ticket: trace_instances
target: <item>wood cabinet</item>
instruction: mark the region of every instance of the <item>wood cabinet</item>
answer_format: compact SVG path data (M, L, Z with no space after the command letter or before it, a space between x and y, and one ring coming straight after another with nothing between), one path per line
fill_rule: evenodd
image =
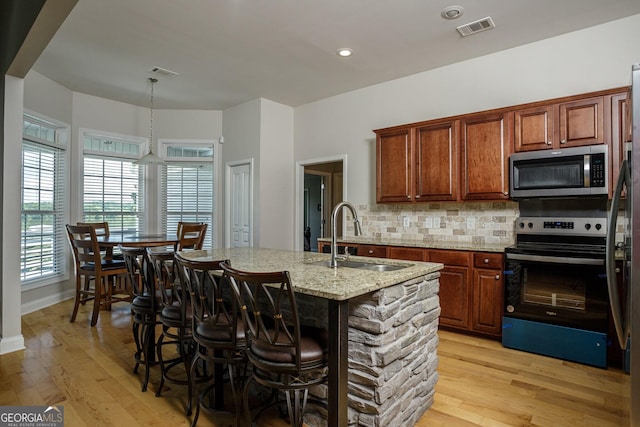
M440 289L439 293L441 312L439 320L440 325L464 329L468 329L470 324L469 316L470 310L470 261L468 252L458 251L436 250L429 250L429 261L444 264L444 268L440 271Z
M600 144L610 144L611 152L630 131L625 98L626 88L619 88L495 109L483 112L467 114L376 130L376 202L381 203L409 203L442 201L508 200L509 167L508 158L512 152L555 149ZM615 161L611 176L617 176L619 162Z
M521 108L514 111L514 144L516 152L523 151L539 150L600 144L606 143L605 132L608 125L604 95L584 98L578 98L562 102L558 102Z
M413 146L412 129L408 127L385 131L377 135L376 147L376 198L378 202L409 202L415 200L414 187Z
M478 252L459 250L431 249L416 247L372 245L341 242L339 247L355 249L358 256L366 256L413 261L425 261L441 263L445 266L440 272L440 289L439 293L441 312L439 321L442 327L496 339L501 338L501 325L503 310L504 281L502 274L504 258L502 253ZM330 251L330 242L319 242L319 252Z
M429 250L429 261L442 263L446 266L441 270L440 287L440 304L441 308L440 323L444 327L457 329L494 338L501 338L501 324L503 309L503 288L504 284L502 274L503 255L499 253L490 253L440 250Z
M416 134L417 159L416 166L418 172L416 186L416 201L454 201L459 199L459 120L436 122L416 127Z
M609 196L612 197L619 175L621 163L625 157L625 144L631 140L631 121L629 104L630 96L630 90L620 93L611 95L609 103L611 111L611 140L609 148L610 164L611 175L610 178L610 187Z
M503 311L503 292L504 284L502 272L503 268L503 258L502 254L489 253L473 253L473 276L472 297L471 330L495 336L501 336L501 323Z
M461 126L462 200L501 200L509 198L509 157L511 153L513 128L513 113L509 112L471 115L461 121Z

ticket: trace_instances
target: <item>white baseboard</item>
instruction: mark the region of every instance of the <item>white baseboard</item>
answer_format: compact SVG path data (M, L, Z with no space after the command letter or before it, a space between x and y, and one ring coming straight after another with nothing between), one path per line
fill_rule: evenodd
M20 335L9 337L4 337L0 338L0 355L9 353L25 349L24 341L24 337L20 334Z
M75 289L71 289L63 292L48 296L47 297L24 304L21 307L21 315L25 315L57 303L70 299L74 298L75 294Z

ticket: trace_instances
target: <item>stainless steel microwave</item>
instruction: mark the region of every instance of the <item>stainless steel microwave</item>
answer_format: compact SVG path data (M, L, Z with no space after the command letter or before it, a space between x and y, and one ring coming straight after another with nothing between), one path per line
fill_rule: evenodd
M593 145L591 146L575 147L556 150L544 150L515 153L510 156L510 193L512 199L547 197L562 197L607 195L609 187L608 168L608 147L604 145Z

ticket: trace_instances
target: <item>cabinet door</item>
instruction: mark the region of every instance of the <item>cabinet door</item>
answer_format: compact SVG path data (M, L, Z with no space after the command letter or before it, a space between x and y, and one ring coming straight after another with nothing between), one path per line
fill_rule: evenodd
M553 147L554 131L554 109L553 105L540 106L514 111L514 143L516 152L534 150L549 149Z
M450 201L458 199L458 165L459 127L457 121L449 121L420 127L416 131L416 181L415 185L416 191L416 201Z
M508 161L513 143L513 112L473 115L461 120L461 164L463 184L462 193L462 200L491 200L508 199Z
M445 266L440 272L440 287L439 294L441 311L439 321L441 325L465 329L469 329L470 325L469 318L469 267Z
M411 145L411 128L403 128L385 133L378 134L376 146L377 168L376 196L377 202L409 202L413 200L412 158Z
M604 133L605 123L604 96L598 96L559 104L559 134L560 148L567 147L601 144L605 143Z
M472 330L496 336L501 335L501 330L503 287L503 278L501 274L501 270L487 269L474 269L473 277L472 310L471 326Z
M629 96L628 92L620 94L611 95L611 138L609 150L610 156L611 170L609 195L611 196L616 185L620 170L620 166L625 154L625 142L631 141L630 121Z

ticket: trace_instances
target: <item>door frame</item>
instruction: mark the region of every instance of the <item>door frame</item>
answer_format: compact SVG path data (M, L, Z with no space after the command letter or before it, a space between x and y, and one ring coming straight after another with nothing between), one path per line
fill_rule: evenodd
M347 182L348 172L347 154L342 155L296 161L295 168L295 197L294 228L294 251L303 251L304 235L304 181L305 167L325 163L329 163L342 162L343 182L343 199L347 201Z
M248 198L249 220L249 246L253 248L254 232L253 209L254 187L253 181L254 173L254 158L227 162L225 164L225 248L231 248L231 186L231 174L234 167L249 165L249 191Z

